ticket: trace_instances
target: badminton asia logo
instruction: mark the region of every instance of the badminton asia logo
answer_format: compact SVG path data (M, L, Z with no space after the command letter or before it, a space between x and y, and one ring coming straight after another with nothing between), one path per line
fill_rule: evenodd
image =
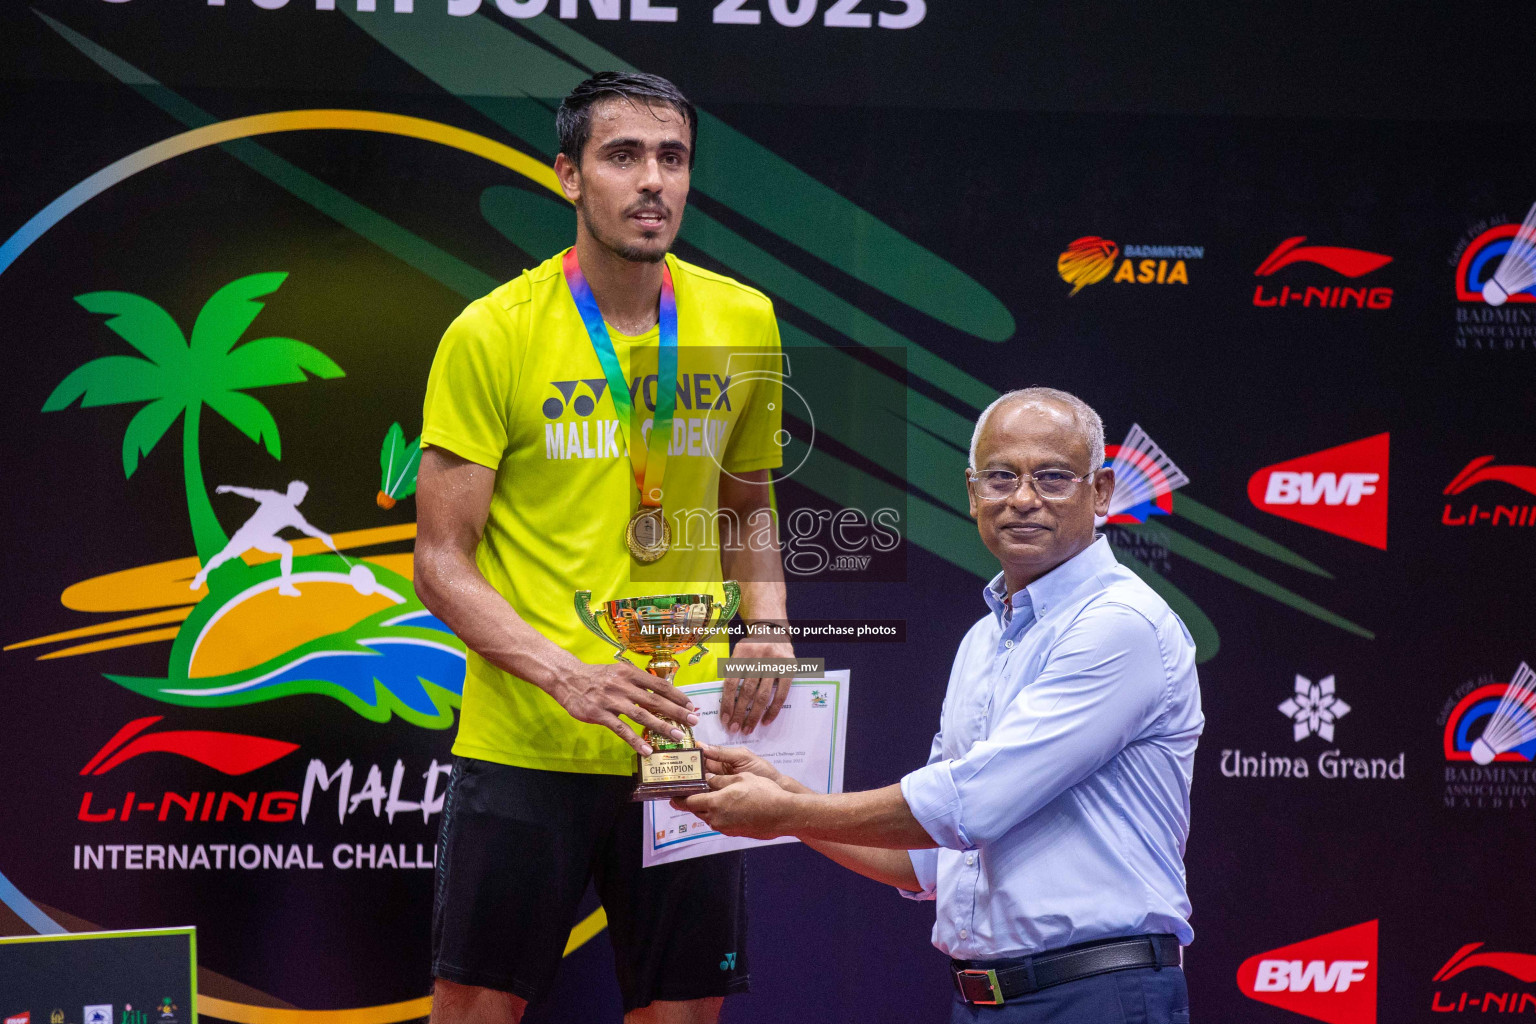
M285 272L251 274L222 287L204 304L188 337L165 309L146 297L124 292L91 292L74 300L134 349L138 356L110 355L90 361L66 376L42 405L45 413L115 404L140 405L123 434L122 465L129 479L180 418L186 501L196 555L104 574L69 586L64 604L77 611L157 611L13 643L7 649L39 646L91 635L122 634L48 651L44 658L70 657L169 639L173 640L165 678L108 674L107 678L135 692L169 703L205 707L240 705L301 693L327 694L372 721L386 722L393 713L423 728L447 728L459 702L464 671L463 646L421 603L411 586L411 552L377 550L413 539L414 525L377 527L333 535L312 523L302 510L312 488L300 479L275 488L220 483L212 493L232 496L227 507L246 516L241 526L227 535L204 481L200 427L206 410L231 424L275 459L283 457L277 422L250 389L345 377L342 367L309 343L279 336L240 340L288 276ZM383 509L414 492L419 443L407 445L398 422L390 427L380 454L381 486L375 502ZM235 756L193 733L151 733L128 742L115 758L168 743L215 758ZM359 546L375 549L362 559L342 552ZM285 530L304 535L299 541L283 538Z
M1375 1024L1377 1018L1378 922L1374 920L1248 957L1238 969L1236 979L1239 990L1248 998L1331 1024Z
M1074 296L1084 288L1110 278L1113 270L1112 282L1119 284L1189 285L1188 263L1204 257L1204 246L1127 244L1122 255L1120 247L1112 240L1095 236L1085 236L1074 240L1057 259L1057 271L1062 280L1073 286L1069 296Z
M1259 510L1383 550L1387 549L1387 516L1389 433L1381 434L1272 465L1253 474L1247 487L1250 500Z
M1430 1009L1436 1013L1523 1014L1536 1011L1536 953L1486 951L1483 941L1463 945L1434 975L1435 986ZM1472 972L1471 976L1452 981L1467 972Z
M1493 455L1484 455L1473 459L1452 479L1443 492L1447 498L1442 513L1442 525L1454 527L1536 527L1536 503L1517 501L1508 504L1498 503L1499 496L1507 498L1518 492L1536 498L1536 466L1497 464ZM1479 489L1476 501L1466 502L1449 500L1481 484L1494 484L1495 488Z
M1493 218L1474 224L1453 255L1457 304L1455 343L1459 349L1479 351L1536 351L1536 205L1532 206L1524 221L1517 225L1502 218Z
M1441 718L1443 751L1446 760L1444 802L1446 807L1475 809L1525 811L1536 805L1536 687L1536 673L1523 661L1506 683L1489 676L1464 684L1449 700Z
M1298 283L1257 283L1251 303L1258 308L1350 308L1378 310L1390 309L1394 291L1388 287L1363 285L1359 287L1334 283L1338 277L1356 279L1370 275L1393 261L1391 256L1365 250L1333 246L1306 245L1307 236L1295 236L1280 243L1256 269L1255 277L1269 278L1294 265L1305 264L1322 267L1331 272L1332 280L1325 279L1316 285L1306 282L1317 279L1315 271Z

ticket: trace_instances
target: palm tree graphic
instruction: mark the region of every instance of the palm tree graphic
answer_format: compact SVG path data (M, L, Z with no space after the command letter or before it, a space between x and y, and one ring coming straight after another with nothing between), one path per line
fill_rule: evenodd
M209 500L200 462L199 427L204 404L278 459L282 456L277 424L264 404L244 393L246 389L307 381L306 372L327 379L343 377L345 371L317 348L292 338L264 337L236 345L265 305L259 299L276 291L287 277L287 272L266 272L244 276L220 288L199 310L189 341L169 313L153 301L129 292L103 291L77 295L74 300L90 312L109 315L106 325L143 356L115 355L94 359L71 372L52 392L42 407L44 412L62 410L81 398L81 408L144 402L125 430L122 453L125 476L130 476L183 413L183 466L188 507L195 548L204 564L228 542Z

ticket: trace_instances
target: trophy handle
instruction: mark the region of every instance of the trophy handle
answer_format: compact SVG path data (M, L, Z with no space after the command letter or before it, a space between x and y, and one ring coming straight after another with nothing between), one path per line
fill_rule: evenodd
M710 628L726 625L734 616L740 603L741 593L739 584L733 580L726 580L723 585L726 601L718 618L711 624ZM698 651L689 661L690 665L696 664L703 659L706 653L705 641L701 641L698 645Z
M579 618L588 629L602 639L616 648L615 660L627 660L624 656L626 652L625 646L608 635L601 625L589 606L592 591L582 590L575 593L575 607Z

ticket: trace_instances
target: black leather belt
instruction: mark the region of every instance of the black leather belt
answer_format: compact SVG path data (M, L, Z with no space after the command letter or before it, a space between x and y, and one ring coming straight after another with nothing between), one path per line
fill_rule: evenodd
M1139 935L1084 943L1027 957L982 961L950 960L953 979L962 1000L975 1005L1000 1005L1007 1000L1057 985L1104 973L1135 968L1178 967L1181 963L1181 946L1174 935Z

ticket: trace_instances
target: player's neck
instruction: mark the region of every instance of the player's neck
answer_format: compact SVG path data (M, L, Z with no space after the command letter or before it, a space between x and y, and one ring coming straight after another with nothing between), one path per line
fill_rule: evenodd
M662 283L663 262L648 263L623 259L582 229L578 234L576 249L582 272L591 287L594 297L605 320L612 328L628 336L643 334L657 323L660 291Z

